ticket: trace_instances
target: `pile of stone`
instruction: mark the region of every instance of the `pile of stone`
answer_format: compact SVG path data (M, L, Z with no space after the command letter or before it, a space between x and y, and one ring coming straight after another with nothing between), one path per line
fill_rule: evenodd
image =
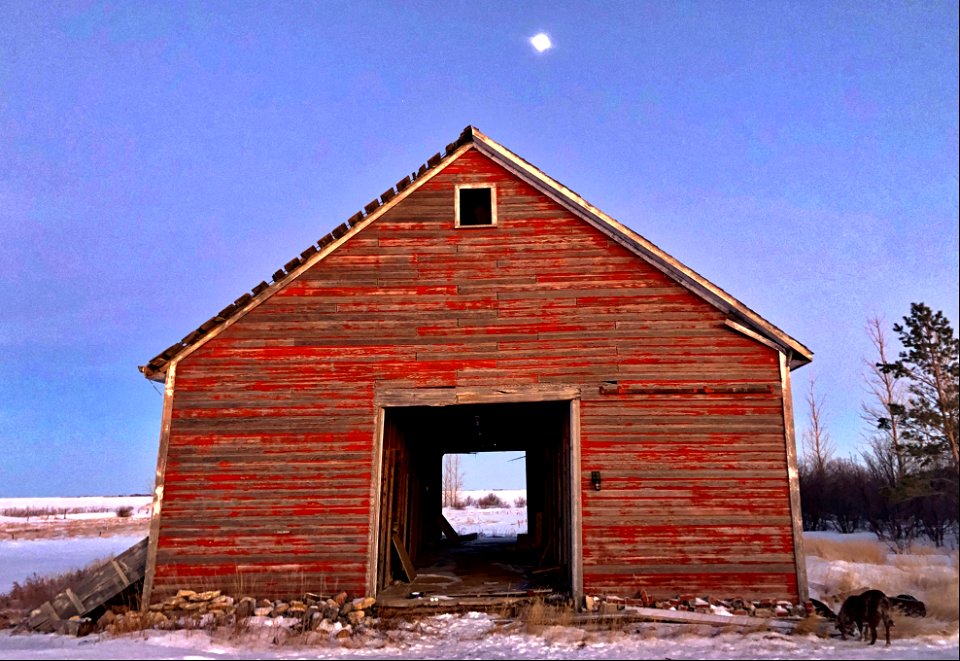
M723 612L733 615L763 618L804 618L812 611L812 605L800 604L793 604L789 601L768 599L756 600L748 600L740 598L718 599L708 596L702 597L690 594L681 595L668 599L652 599L643 590L637 598L603 597L585 596L583 605L585 611L611 615L631 607L639 607L692 612L707 614Z
M372 622L377 600L372 597L350 599L345 591L329 598L309 593L299 600L274 600L245 597L237 599L218 590L199 592L191 590L180 590L177 594L142 611L135 611L122 607L113 607L96 621L95 631L118 633L149 628L164 629L187 629L208 628L226 625L259 622L301 631L323 630L349 633Z

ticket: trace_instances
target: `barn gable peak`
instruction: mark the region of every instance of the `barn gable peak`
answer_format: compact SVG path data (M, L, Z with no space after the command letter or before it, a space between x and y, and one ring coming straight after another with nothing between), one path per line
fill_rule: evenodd
M149 379L162 381L169 365L191 353L303 272L324 258L389 209L395 206L465 152L475 149L552 199L727 315L729 326L785 354L792 369L812 361L811 351L729 294L671 256L646 239L589 203L578 194L484 134L474 126L468 124L456 139L366 205L272 274L270 283L262 281L176 343L166 349L138 369Z

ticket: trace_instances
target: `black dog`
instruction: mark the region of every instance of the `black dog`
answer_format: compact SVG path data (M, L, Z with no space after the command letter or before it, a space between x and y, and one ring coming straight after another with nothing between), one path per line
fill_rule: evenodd
M890 615L891 607L890 601L882 591L876 590L868 590L859 595L848 597L844 602L838 615L837 625L842 637L845 641L847 632L853 633L853 625L856 624L861 640L865 640L865 628L869 626L871 634L871 645L875 644L877 637L877 626L882 622L885 628L886 644L890 645L890 627L894 625Z
M903 594L894 597L890 597L889 600L894 609L898 610L904 615L912 617L926 617L926 610L924 602L918 600L911 595Z

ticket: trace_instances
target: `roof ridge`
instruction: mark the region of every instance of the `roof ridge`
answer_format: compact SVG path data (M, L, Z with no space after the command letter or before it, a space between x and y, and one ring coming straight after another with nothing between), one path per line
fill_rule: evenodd
M274 285L298 268L309 258L344 235L350 230L390 201L464 145L473 143L479 130L471 124L462 130L457 139L447 144L442 152L437 152L410 174L405 176L400 180L332 230L272 274L271 279ZM138 369L148 378L161 370L180 353L220 326L242 309L256 296L272 285L265 281L261 282L245 293L183 338L151 359Z

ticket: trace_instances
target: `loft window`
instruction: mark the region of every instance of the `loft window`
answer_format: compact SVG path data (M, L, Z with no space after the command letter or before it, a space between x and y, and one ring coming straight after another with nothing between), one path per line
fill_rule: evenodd
M497 224L496 203L496 189L493 185L471 184L461 184L456 187L455 205L456 209L456 227L471 227L492 226Z

